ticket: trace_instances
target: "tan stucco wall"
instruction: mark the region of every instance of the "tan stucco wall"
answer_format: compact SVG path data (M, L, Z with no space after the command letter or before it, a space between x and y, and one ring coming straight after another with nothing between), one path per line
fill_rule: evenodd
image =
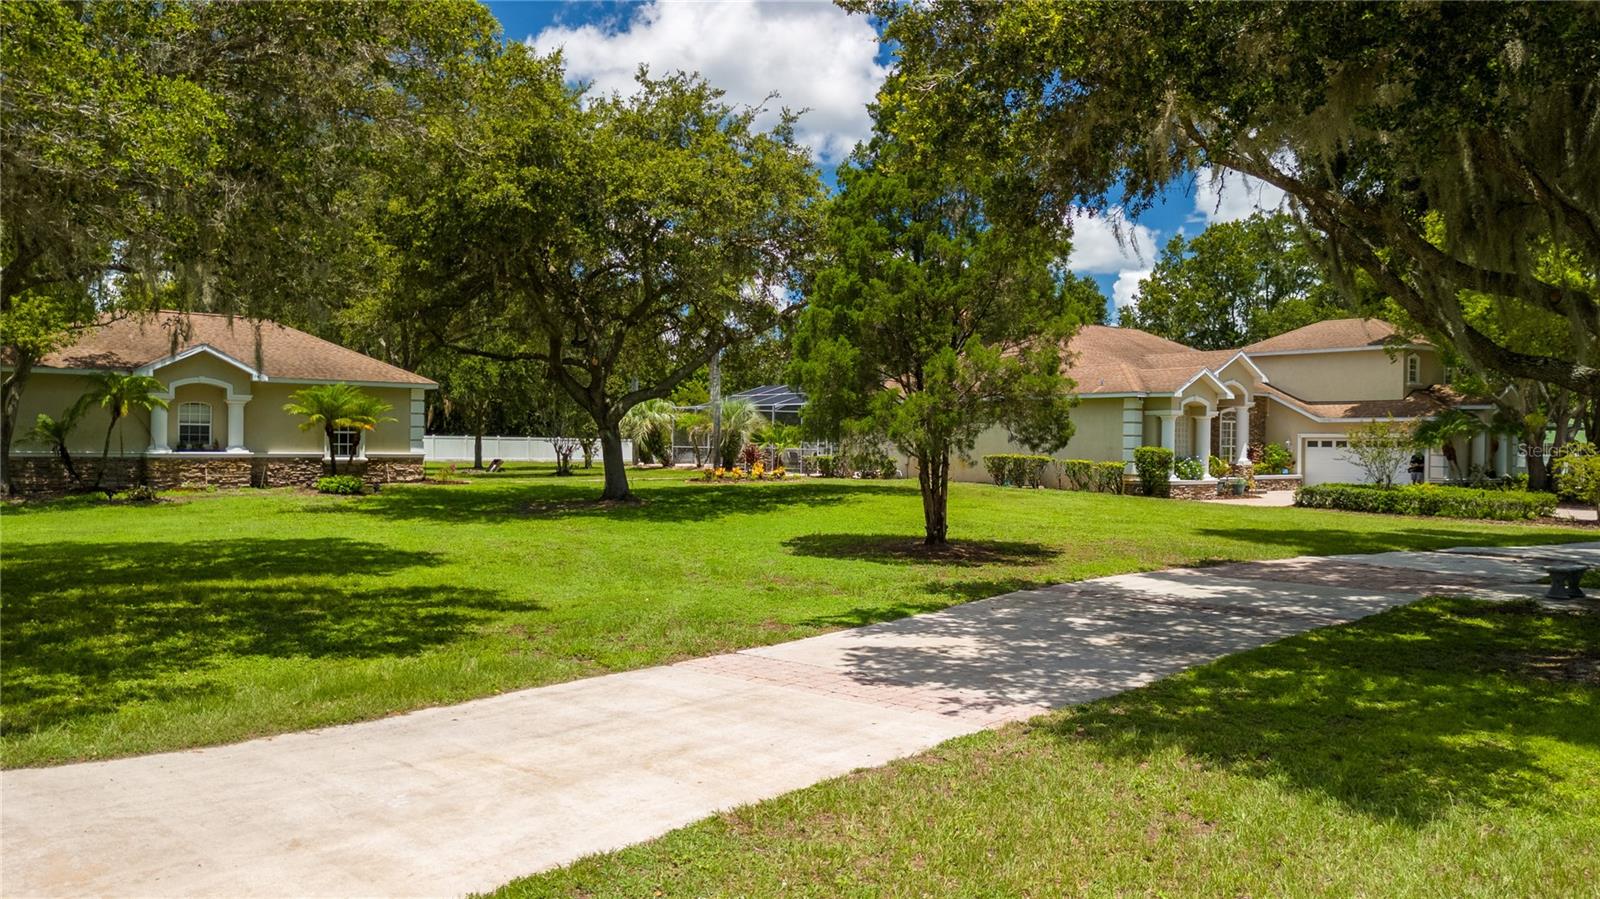
M1066 447L1050 455L1058 459L1087 459L1109 461L1121 461L1122 398L1103 399L1083 399L1070 413L1075 429L1074 435ZM1034 451L1011 441L1004 427L993 427L981 434L971 454L971 464L957 458L951 461L951 478L958 481L986 482L990 479L982 460L985 455L1001 453L1030 453ZM914 473L915 469L906 459L902 464L908 473Z
M21 395L17 423L18 433L12 449L13 453L49 453L49 446L25 439L23 435L32 428L39 414L43 413L57 419L85 393L92 381L88 376L43 373L36 370L28 379ZM95 406L84 415L68 440L70 452L100 454L110 418L105 410ZM111 455L118 455L120 447L125 447L127 455L139 455L149 444L148 417L146 413L135 411L121 421L111 442Z
M253 451L275 453L302 452L323 452L325 439L320 430L303 431L298 427L303 419L282 411L292 393L309 385L275 382L260 382L252 386L252 400L245 408L246 445ZM362 391L379 398L393 407L385 416L396 420L381 423L366 436L365 450L369 453L406 453L410 451L410 389L365 387Z
M1391 358L1382 350L1253 357L1255 363L1266 373L1269 383L1303 400L1312 402L1398 399L1406 394L1402 357Z
M1334 423L1314 421L1294 409L1274 400L1268 402L1265 426L1265 437L1267 441L1287 446L1295 460L1296 472L1302 472L1299 439L1301 435L1310 434L1341 435L1347 433L1353 425L1349 423Z
M200 375L232 384L236 395L252 397L244 407L245 447L255 453L323 453L324 439L321 431L300 431L298 418L282 411L292 393L308 385L277 382L253 382L235 366L203 353L158 370L153 375L164 384ZM20 433L30 428L41 411L57 418L88 389L91 379L83 375L57 373L35 370L22 393L19 414L19 434L14 453L49 452L46 446L22 440ZM396 420L381 423L366 436L365 452L404 454L411 453L412 388L362 387L393 407L387 416ZM168 446L177 447L179 403L195 401L212 404L212 438L223 448L229 444L226 388L204 383L188 383L176 387L167 416ZM109 417L98 407L84 416L68 443L73 453L100 451ZM143 454L150 444L149 413L135 412L118 425L118 433L128 456ZM118 437L112 437L112 455L119 453Z
M1098 399L1085 398L1072 410L1071 417L1075 425L1075 433L1067 447L1053 455L1063 459L1083 459L1107 461L1120 461L1122 457L1122 424L1123 402L1122 398Z
M253 384L248 373L208 353L202 352L157 370L152 374L164 384L170 385L190 378L201 377L230 384L237 395L252 395Z

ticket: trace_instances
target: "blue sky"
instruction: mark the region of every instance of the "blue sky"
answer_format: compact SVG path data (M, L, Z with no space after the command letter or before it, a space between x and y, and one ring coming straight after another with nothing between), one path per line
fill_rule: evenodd
M503 26L507 40L526 41L543 50L564 49L569 74L605 90L629 90L633 73L641 62L660 72L676 69L699 72L737 103L804 108L798 134L825 171L830 171L871 128L865 109L892 62L864 17L849 16L825 0L761 3L708 0L652 0L640 3L581 0L565 3L498 0L486 4ZM1161 204L1116 229L1103 218L1078 217L1069 268L1094 277L1113 307L1133 301L1161 246L1175 234L1193 235L1211 222L1241 218L1260 206L1274 206L1282 199L1275 191L1231 173L1219 181L1205 176L1172 185Z

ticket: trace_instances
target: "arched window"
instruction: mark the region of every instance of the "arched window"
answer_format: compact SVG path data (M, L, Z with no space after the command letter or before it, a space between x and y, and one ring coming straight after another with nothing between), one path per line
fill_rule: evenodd
M178 449L183 450L202 450L210 448L212 444L212 408L209 403L199 402L185 402L178 406Z
M1406 377L1408 385L1414 385L1421 384L1420 363L1420 356L1416 354L1411 354L1407 356L1406 365Z

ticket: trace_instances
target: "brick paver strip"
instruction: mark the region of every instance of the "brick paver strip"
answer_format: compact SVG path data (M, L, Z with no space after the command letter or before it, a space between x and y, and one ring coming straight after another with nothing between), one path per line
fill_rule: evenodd
M1263 562L1232 563L1199 569L1220 578L1255 578L1287 583L1298 583L1423 594L1446 592L1456 590L1490 589L1504 585L1501 581L1445 572L1431 572L1321 558L1298 558Z
M674 666L741 680L822 694L871 705L916 709L976 723L985 727L1028 718L1049 710L1033 703L997 704L990 698L981 703L964 702L958 691L934 687L920 687L907 682L876 676L866 679L816 665L741 652L687 660Z

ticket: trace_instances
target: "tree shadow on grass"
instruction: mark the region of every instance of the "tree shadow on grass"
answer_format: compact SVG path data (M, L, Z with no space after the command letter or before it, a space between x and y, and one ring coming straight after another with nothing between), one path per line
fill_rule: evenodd
M893 534L863 534L841 533L800 535L786 540L783 545L797 555L822 558L909 565L924 565L961 568L995 565L1021 566L1043 564L1059 556L1061 550L1035 542L987 540L959 540L943 546L928 546L917 537Z
M598 482L572 483L549 479L535 483L526 481L498 488L468 489L414 485L386 489L380 495L349 504L331 504L317 509L334 513L354 513L395 520L425 520L443 522L473 522L591 518L661 524L704 521L739 515L757 515L795 509L840 506L869 495L906 492L892 485L854 482L703 485L678 483L668 478L642 479L633 489L639 503L600 503Z
M64 543L7 547L4 604L0 609L0 666L5 682L3 730L8 733L36 729L73 718L110 711L131 702L200 695L213 688L198 672L243 657L341 659L412 656L470 635L478 625L504 612L541 610L536 602L507 600L490 591L451 584L392 586L377 578L441 561L436 553L397 550L367 541L336 539L214 540L173 545L159 542Z
M1419 828L1458 805L1553 807L1557 784L1571 776L1536 750L1545 739L1600 748L1600 689L1536 678L1515 659L1600 643L1600 616L1552 615L1530 605L1510 608L1465 600L1436 600L1422 606L1405 607L1350 625L1323 629L1229 658L1115 698L1068 710L1035 726L1042 732L1123 758L1143 759L1171 746L1211 767L1292 785L1372 817Z

